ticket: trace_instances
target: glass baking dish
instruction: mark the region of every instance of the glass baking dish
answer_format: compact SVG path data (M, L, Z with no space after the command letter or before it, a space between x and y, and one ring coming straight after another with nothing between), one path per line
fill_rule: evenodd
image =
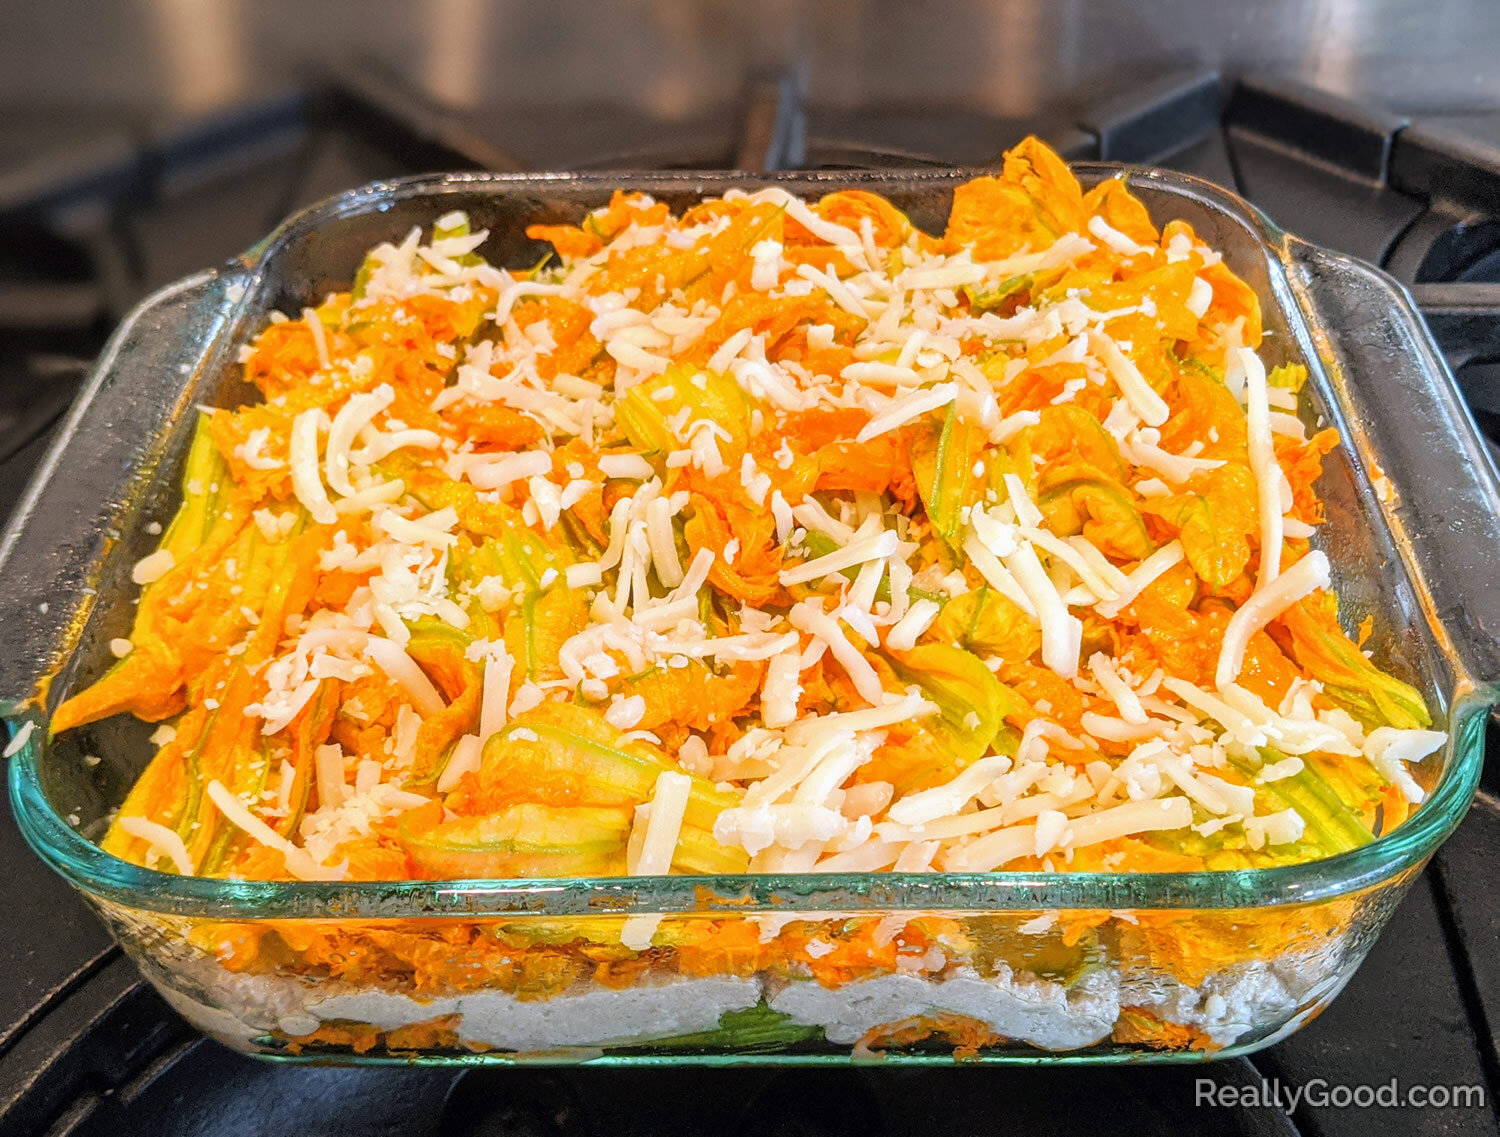
M1314 863L1262 870L1144 874L998 872L329 883L228 881L162 874L110 857L93 843L150 753L144 723L112 719L48 741L47 712L109 663L108 642L131 624L131 565L154 546L147 527L169 519L197 405L235 406L252 395L238 377L234 350L276 309L295 311L349 282L366 248L458 208L492 234L481 251L495 265L529 266L541 250L522 234L529 223L576 223L622 183L680 207L730 188L775 184L808 197L854 187L884 194L923 228L941 230L954 186L973 172L427 176L368 186L302 212L238 260L174 284L145 301L116 331L0 545L1 708L18 740L8 775L15 816L34 849L87 897L146 976L193 1024L230 1045L265 1056L308 1061L812 1063L875 1058L896 1063L1193 1060L1246 1053L1277 1040L1318 1014L1351 975L1428 857L1464 816L1481 768L1484 723L1500 682L1500 594L1490 576L1500 541L1500 499L1494 471L1447 371L1401 287L1373 268L1283 234L1238 198L1187 176L1131 168L1125 176L1158 223L1182 217L1257 291L1265 308L1267 362L1305 361L1314 416L1343 435L1320 484L1328 515L1317 542L1330 553L1348 625L1372 614L1376 661L1421 688L1450 742L1413 771L1430 796L1410 820L1361 849ZM620 945L625 920L655 921L657 946L638 954ZM1076 168L1086 186L1120 171L1102 163Z

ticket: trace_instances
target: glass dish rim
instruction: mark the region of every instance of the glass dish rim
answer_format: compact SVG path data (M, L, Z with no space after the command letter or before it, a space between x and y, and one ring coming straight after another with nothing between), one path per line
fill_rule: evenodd
M1410 820L1359 849L1302 864L1270 868L1166 873L1047 873L1043 872L790 874L351 882L243 881L178 876L137 866L106 853L67 822L47 798L39 779L47 726L33 704L8 720L13 735L28 721L34 729L9 762L9 791L14 818L29 844L60 875L92 897L133 908L175 916L246 920L286 919L389 920L478 917L616 917L652 913L685 916L764 912L802 916L909 911L1020 911L1096 909L1225 909L1315 903L1377 886L1424 861L1459 823L1479 782L1482 729L1490 707L1460 659L1453 659L1453 690L1432 692L1447 707L1449 736L1440 780ZM224 269L196 274L149 295L127 316L96 364L95 378L102 375L122 334L161 299L188 286L231 277L241 290L217 339L235 334L269 255L309 228L395 200L463 192L585 187L724 189L745 185L818 187L948 184L993 171L956 167L918 170L742 172L656 171L426 174L375 182L335 195L293 214ZM1291 291L1288 268L1297 239L1285 233L1256 207L1217 185L1188 175L1120 163L1080 162L1069 166L1087 179L1117 175L1202 202L1251 230L1266 256L1272 292L1291 318L1307 333L1306 317ZM1319 254L1349 262L1384 287L1394 305L1410 309L1404 290L1383 273L1350 257L1320 249ZM1320 386L1329 386L1321 358L1307 360ZM55 446L65 450L72 432L66 427Z

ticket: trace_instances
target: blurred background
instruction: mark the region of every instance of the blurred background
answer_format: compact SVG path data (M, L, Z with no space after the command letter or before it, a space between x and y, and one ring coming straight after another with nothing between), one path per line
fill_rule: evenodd
M372 180L438 169L842 168L995 163L1005 148L1034 131L1069 157L1165 165L1229 186L1299 235L1379 264L1411 289L1492 446L1500 436L1500 0L927 0L726 0L587 3L564 0L370 0L356 5L283 0L3 0L0 45L0 516L8 515L113 327L149 291L248 249L291 210ZM906 1132L1151 1133L1342 1134L1500 1134L1500 896L1500 768L1493 760L1472 816L1435 859L1344 994L1319 1021L1260 1055L1207 1067L903 1072L858 1070L340 1070L255 1064L197 1037L150 991L67 887L26 850L13 825L0 815L0 858L12 915L0 934L0 1134L413 1133L858 1135ZM1487 1083L1489 1102L1472 1110L1193 1110L1195 1078L1221 1083Z
M363 4L233 0L9 0L0 96L6 103L51 102L181 114L205 112L303 79L306 69L362 54L382 61L437 99L455 106L521 113L601 103L671 120L691 118L730 103L749 71L773 66L800 74L810 103L833 111L905 102L1001 117L1030 117L1088 85L1183 64L1281 73L1343 95L1381 95L1402 111L1500 106L1500 69L1494 66L1500 7L1489 0L1418 4L1396 0L1242 0L1231 5L1189 0L933 0L915 5L894 0L639 2L599 4L566 0L373 0Z

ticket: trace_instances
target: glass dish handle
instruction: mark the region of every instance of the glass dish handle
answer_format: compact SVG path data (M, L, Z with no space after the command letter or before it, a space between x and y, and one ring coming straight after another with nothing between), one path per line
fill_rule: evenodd
M1322 360L1345 422L1341 423L1417 584L1417 598L1446 651L1475 686L1474 696L1493 704L1500 695L1500 494L1494 464L1448 368L1405 289L1387 275L1363 262L1287 237L1286 251L1293 289L1314 330L1314 341L1302 347Z
M227 338L222 336L249 284L249 273L232 266L195 274L158 291L140 303L115 331L48 449L0 541L0 622L7 650L0 654L0 715L46 714L35 698L75 652L96 598L98 566L122 557L137 558L152 550L158 538L144 531L150 520L169 521L174 502L141 492L162 466L181 460L192 432L193 408L210 382ZM29 540L18 539L29 518L33 524Z

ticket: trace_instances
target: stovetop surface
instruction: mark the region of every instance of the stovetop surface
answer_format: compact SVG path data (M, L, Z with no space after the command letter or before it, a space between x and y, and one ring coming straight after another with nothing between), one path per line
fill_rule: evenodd
M804 106L793 81L775 75L752 81L734 113L671 124L609 110L486 117L437 108L371 66L196 122L152 122L70 111L0 126L0 514L11 509L110 328L147 291L247 248L292 209L373 179L437 168L768 168L986 164L1033 129L1071 157L1165 164L1240 191L1287 230L1381 264L1414 290L1491 444L1500 434L1500 116L1453 116L1413 121L1279 81L1187 73L1152 76L1111 98L1060 103L1045 120L1022 123L966 112L874 107L857 115ZM76 896L31 854L8 818L0 818L0 861L10 889L0 940L0 1132L23 1134L221 1133L432 1134L784 1134L989 1133L1500 1134L1494 1105L1500 1074L1500 783L1493 762L1470 817L1432 862L1344 993L1304 1031L1249 1059L1176 1067L882 1069L878 1066L807 1069L342 1069L257 1063L195 1036L141 980ZM1403 1085L1486 1085L1486 1105L1448 1108L1206 1107L1198 1095L1214 1087L1383 1085L1395 1077Z

